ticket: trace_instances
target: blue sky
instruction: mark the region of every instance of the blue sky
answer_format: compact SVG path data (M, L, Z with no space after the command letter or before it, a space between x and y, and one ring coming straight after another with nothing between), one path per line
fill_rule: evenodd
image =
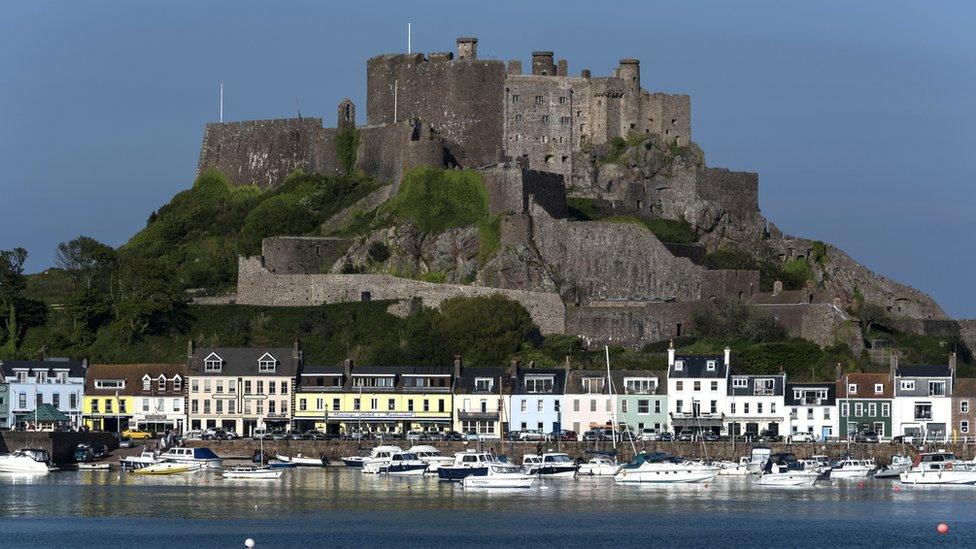
M322 117L333 126L337 102L347 95L360 106L360 123L364 118L365 59L379 53L406 50L406 21L412 21L414 51L450 51L457 36L478 35L480 55L527 61L532 50L550 49L569 61L571 74L590 67L595 75L607 74L621 57L639 57L646 89L691 94L693 138L704 147L708 165L759 172L762 212L785 232L831 242L877 271L929 293L954 317L976 318L976 294L970 281L976 269L971 218L975 208L976 134L976 37L976 7L972 3L874 2L493 2L428 2L310 2L5 2L0 8L0 247L26 246L32 272L51 266L56 244L82 233L117 246L143 226L148 214L192 183L204 123L217 119L217 84L225 82L225 120L295 116L297 96L304 115Z

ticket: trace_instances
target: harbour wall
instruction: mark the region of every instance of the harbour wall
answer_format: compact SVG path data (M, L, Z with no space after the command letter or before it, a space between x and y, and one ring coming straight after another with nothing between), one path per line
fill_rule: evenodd
M74 463L73 453L79 443L98 444L105 444L110 451L118 448L118 442L113 433L93 432L40 432L0 431L0 453L9 453L25 447L37 448L47 450L55 464Z
M800 460L816 455L826 455L832 458L840 458L849 451L858 459L875 459L878 464L888 464L892 454L905 454L913 456L918 452L939 449L953 452L962 459L972 459L976 454L976 444L938 444L920 450L910 445L881 443L877 444L849 444L842 442L828 443L775 443L769 445L773 452L794 452ZM564 452L575 458L587 458L593 450L607 451L613 449L610 443L576 442L545 443L529 442L504 443L493 441L481 443L446 442L420 443L434 445L446 455L471 449L478 449L508 456L510 461L520 464L524 454L551 451ZM705 459L737 461L741 456L749 455L753 446L747 443L715 442L704 443L674 442L635 442L633 449L629 443L618 445L623 461L633 458L634 450L652 452L659 451L692 459ZM375 441L360 443L353 441L264 441L264 450L270 456L279 453L290 456L300 453L308 457L325 456L335 465L341 465L339 458L343 456L367 455L371 448L382 443ZM189 441L187 446L206 446L225 459L251 456L260 446L259 441L244 439L232 441ZM398 445L406 449L414 443L403 441L386 441L381 444Z

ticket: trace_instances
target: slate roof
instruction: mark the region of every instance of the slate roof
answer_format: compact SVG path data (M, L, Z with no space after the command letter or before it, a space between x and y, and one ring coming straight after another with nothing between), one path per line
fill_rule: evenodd
M525 388L525 377L532 375L551 375L554 377L553 382L553 389L552 393L540 393L545 394L561 395L565 393L566 379L566 371L563 367L557 368L525 368L519 367L517 370L517 376L513 390L513 394L541 394L539 393L526 393Z
M897 367L896 376L903 377L951 377L952 373L948 365L908 365Z
M133 396L179 396L183 394L187 375L185 364L91 364L88 369L85 379L85 396L114 396L116 389L96 388L95 381L102 380L121 379L125 380L125 388L118 390L120 395ZM143 377L148 374L152 380L151 391L143 391ZM157 381L160 374L164 375L167 380L165 391L159 391ZM178 374L183 382L180 390L174 390L172 381Z
M674 365L670 366L668 372L668 376L674 378L726 378L728 373L728 366L725 364L723 355L680 355L675 357L675 362L682 361L683 366L681 371L676 370ZM714 371L707 371L707 361L713 360L716 362Z
M885 399L889 399L893 398L893 387L889 373L847 373L837 383L837 393L836 398L852 398L863 399L868 398ZM858 385L858 391L856 395L847 396L847 384L854 383ZM874 385L878 383L883 384L883 390L881 394L874 393Z
M497 394L499 390L498 384L500 380L502 385L501 389L503 394L510 394L512 386L512 380L509 369L497 367L462 367L461 374L454 382L454 390L456 394L485 394L484 392L475 392L475 382L476 378L492 378L494 381L493 394Z
M830 406L835 405L837 393L837 382L805 382L787 383L786 386L784 404L787 406L797 406L806 405L802 402L794 398L794 388L801 389L827 389L827 398L821 401L821 406Z
M213 377L228 376L264 376L268 377L297 376L301 366L301 358L293 358L294 349L289 347L278 347L274 348L264 347L222 347L218 348L202 347L194 350L188 362L188 374L192 376L209 376ZM275 372L259 372L258 360L267 353L270 353L278 362ZM215 352L224 361L220 372L206 372L204 363L207 357Z
M613 382L614 395L626 395L624 380L626 378L657 378L658 381L657 390L647 394L654 395L667 395L667 372L658 370L611 370L611 378Z
M28 369L31 377L35 376L37 372L46 370L49 376L54 376L56 371L67 369L69 377L81 378L85 377L85 366L83 362L66 360L26 361L27 360L14 360L0 363L5 377L13 377L16 375L14 370Z

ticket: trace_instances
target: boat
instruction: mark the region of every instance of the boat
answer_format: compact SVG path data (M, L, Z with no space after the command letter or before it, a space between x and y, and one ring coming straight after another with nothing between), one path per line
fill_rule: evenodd
M353 468L363 468L365 458L360 456L350 456L348 457L341 457L340 459L346 467Z
M620 468L614 478L617 483L699 483L712 481L719 473L719 467L708 465L701 462L692 462L679 457L660 452L649 454L642 452L635 456L634 460Z
M473 475L465 477L462 481L462 486L466 489L527 489L532 487L535 477L524 473L515 465L496 461L490 464L485 475Z
M827 475L829 476L832 470L832 465L828 456L822 455L813 455L810 459L799 460L805 470L817 471L823 475Z
M912 461L909 457L899 454L891 455L891 461L890 465L877 469L874 475L875 478L880 479L898 479L902 473L908 470L912 465Z
M278 461L289 463L293 463L298 466L308 466L321 467L326 465L328 461L323 455L317 458L306 457L301 453L299 453L293 457L286 456L276 453L275 456Z
M596 456L584 463L579 465L578 475L583 476L614 476L620 468L620 464L614 459L608 456Z
M469 450L465 452L458 452L454 454L454 462L450 465L441 465L437 470L438 477L442 480L453 481L460 481L469 476L486 476L488 472L488 466L498 460L490 453L486 452L477 452L473 450Z
M830 474L832 478L864 478L877 468L876 463L872 460L861 460L846 458L833 464Z
M414 445L407 450L407 452L414 454L422 461L428 465L426 472L432 474L436 474L439 468L446 465L453 465L455 459L442 454L440 450L433 446L429 445Z
M277 479L281 477L284 472L280 469L275 469L268 467L257 467L239 466L223 470L221 473L222 478L227 479Z
M104 463L78 463L78 470L111 470L111 464L102 462Z
M391 455L396 452L404 452L399 446L386 445L382 445L374 448L368 457L363 458L362 472L365 474L374 474L379 473L379 468L387 463Z
M170 461L178 463L197 463L201 468L212 469L217 469L222 467L222 459L214 453L211 449L204 447L191 448L187 447L174 447L159 456L160 461Z
M428 465L419 459L416 455L409 452L393 452L388 459L386 463L379 466L379 474L402 476L411 475L422 475L426 472Z
M909 469L900 474L900 481L905 484L924 485L976 485L976 469L973 464L957 459L953 453L940 450L935 452L918 454Z
M579 466L572 460L568 454L562 453L545 453L540 456L535 454L527 454L523 456L523 470L526 474L544 477L559 478L575 478L578 472Z
M194 463L181 463L170 461L165 461L133 470L131 474L142 475L166 475L186 473L199 470L201 466Z
M291 468L296 468L298 464L292 462L276 460L269 460L266 466L270 468L280 469Z
M45 474L54 469L50 464L50 457L47 450L35 448L22 448L12 453L0 455L0 472L7 473L16 473Z
M757 480L757 484L763 486L778 486L782 487L793 486L812 486L824 475L818 471L805 469L803 464L799 462L793 453L777 453L770 455Z
M750 474L760 474L772 453L770 448L763 446L757 446L752 449L747 467Z
M137 456L127 456L119 459L121 467L125 469L137 469L160 462L159 461L158 453L145 451Z
M742 456L738 462L726 461L719 461L712 464L719 467L719 476L742 476L750 474L748 466L750 457Z

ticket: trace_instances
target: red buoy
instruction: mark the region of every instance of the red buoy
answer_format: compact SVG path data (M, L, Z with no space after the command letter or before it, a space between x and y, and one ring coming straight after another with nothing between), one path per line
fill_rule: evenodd
M937 529L938 533L942 534L946 534L949 530L949 526L945 523L939 523L937 527Z
M861 481L858 485L859 488L864 488L865 484L862 482Z
M900 487L898 486L894 486L893 489L894 492L900 492Z

